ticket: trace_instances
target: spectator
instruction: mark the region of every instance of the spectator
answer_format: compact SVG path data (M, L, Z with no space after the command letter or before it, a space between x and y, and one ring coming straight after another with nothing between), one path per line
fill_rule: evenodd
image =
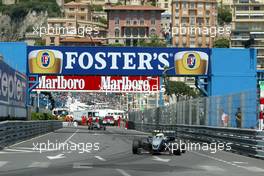
M228 124L229 118L228 114L225 113L223 109L222 112L221 118L222 124L223 127L228 127Z
M238 107L237 110L236 114L235 112L236 122L236 126L237 128L241 128L242 124L242 113L240 107Z
M263 110L261 110L259 114L259 130L263 130L264 129L263 126Z

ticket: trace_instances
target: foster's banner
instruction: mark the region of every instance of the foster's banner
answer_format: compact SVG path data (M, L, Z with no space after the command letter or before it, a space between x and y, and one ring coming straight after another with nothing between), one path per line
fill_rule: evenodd
M208 72L208 68L210 57L210 49L174 48L150 48L140 47L142 48L134 47L28 47L28 74L47 75L51 74L60 75L106 75L111 76L115 75L130 76L134 76L139 75L144 76L162 76L164 73L164 68L167 68L166 74L171 76L180 75L188 75L192 76L199 75L206 75Z
M33 90L36 91L67 91L90 92L125 92L136 93L140 92L141 93L158 92L160 89L160 82L159 77L134 76L125 77L117 76L39 76L38 79L39 85Z

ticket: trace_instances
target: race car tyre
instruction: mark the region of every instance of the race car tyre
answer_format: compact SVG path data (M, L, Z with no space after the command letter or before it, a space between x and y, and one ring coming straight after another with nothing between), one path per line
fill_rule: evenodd
M140 153L139 146L139 141L137 140L133 140L132 149L133 154L139 154Z
M182 153L186 153L186 147L184 147L183 144L181 148L183 149L181 151Z
M175 155L181 155L181 150L179 148L178 150L174 150L173 153Z

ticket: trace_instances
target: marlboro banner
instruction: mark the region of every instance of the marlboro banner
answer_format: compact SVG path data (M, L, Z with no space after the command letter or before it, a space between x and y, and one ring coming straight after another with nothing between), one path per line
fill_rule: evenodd
M134 76L125 77L118 76L39 76L38 79L39 85L32 91L58 91L93 92L120 92L141 93L158 92L160 89L160 82L159 77Z

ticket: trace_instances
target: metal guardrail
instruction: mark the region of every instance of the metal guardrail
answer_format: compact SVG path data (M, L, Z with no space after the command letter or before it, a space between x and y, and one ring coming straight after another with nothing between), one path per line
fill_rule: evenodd
M154 124L138 123L134 123L135 129L139 131L150 132L154 130L171 130L176 132L177 136L183 139L192 141L196 142L215 143L231 143L231 151L239 154L256 157L264 159L264 132L250 129L226 128L222 127L218 127L187 125L164 125Z
M23 140L32 138L39 135L54 131L58 129L62 128L62 122L60 121L3 121L5 122L0 122L0 149Z

